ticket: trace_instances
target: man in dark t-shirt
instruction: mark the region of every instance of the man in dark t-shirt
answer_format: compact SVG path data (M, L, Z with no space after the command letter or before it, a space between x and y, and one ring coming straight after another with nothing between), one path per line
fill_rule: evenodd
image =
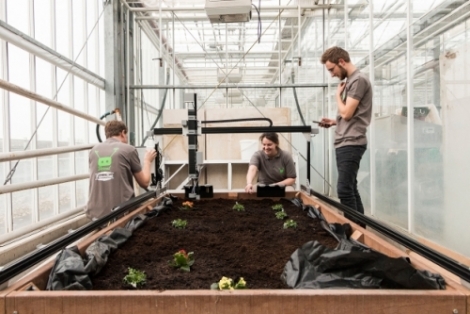
M294 185L296 176L295 166L291 155L287 152L282 150L279 146L279 139L277 133L264 133L260 136L260 140L263 146L263 149L254 153L250 161L249 168L247 174L247 184L245 188L246 193L254 193L254 188L252 182L259 171L258 180L259 183L268 185L273 184L288 186Z
M151 163L156 158L156 153L153 149L146 152L144 159L144 166L142 168L136 148L128 144L127 131L126 125L120 121L108 121L105 127L106 141L98 144L93 147L89 154L89 169L90 173L89 196L86 212L87 218L94 219L100 218L110 213L113 208L130 199L134 196L133 178L135 178L138 184L143 188L148 187L151 176Z
M339 47L333 47L326 50L321 57L321 62L330 73L332 77L337 77L341 80L347 79L346 82L341 82L338 86L336 93L336 101L338 109L338 113L336 119L322 118L319 124L320 127L328 128L336 125L334 146L335 146L338 175L337 192L341 203L361 213L364 213L364 208L357 187L357 175L362 157L367 147L367 141L366 132L371 120L372 112L372 102L373 96L371 84L367 76L361 73L351 62L348 52Z

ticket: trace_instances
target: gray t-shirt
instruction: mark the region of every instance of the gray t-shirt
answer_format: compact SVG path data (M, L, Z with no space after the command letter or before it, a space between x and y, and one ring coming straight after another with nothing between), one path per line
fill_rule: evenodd
M271 184L279 182L284 180L288 178L296 178L296 173L294 163L292 157L289 153L282 150L283 149L278 148L278 154L274 157L269 158L262 149L254 153L250 161L250 165L254 165L258 168L259 172L258 177L258 182L264 184Z
M337 120L337 124L335 132L335 148L352 145L366 145L367 141L366 132L371 120L372 112L372 101L373 97L371 84L367 76L356 69L347 80L346 86L341 97L344 103L348 97L350 97L360 101L352 117L349 121L344 120L338 113Z
M105 142L95 145L91 150L89 154L89 170L90 174L89 193L89 199L86 212L88 218L100 218L110 213L113 208L122 203L128 200L134 196L133 179L133 174L142 170L137 150L133 146L121 142L114 138L109 138Z

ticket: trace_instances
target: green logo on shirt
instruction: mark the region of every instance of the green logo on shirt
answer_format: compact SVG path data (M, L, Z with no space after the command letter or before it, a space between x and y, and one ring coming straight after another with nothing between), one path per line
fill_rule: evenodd
M285 170L284 168L280 168L279 170L280 174L283 174Z
M116 152L118 149L119 148L114 148L114 152L109 156L101 157L99 156L98 151L95 150L95 154L98 156L98 160L97 164L98 168L98 172L105 171L109 171L111 167L112 163L112 157Z

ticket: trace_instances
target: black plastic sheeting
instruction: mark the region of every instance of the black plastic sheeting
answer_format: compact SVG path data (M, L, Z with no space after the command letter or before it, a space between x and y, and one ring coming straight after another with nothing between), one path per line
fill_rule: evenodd
M157 206L145 214L139 214L135 216L128 222L124 228L115 228L109 235L105 235L99 238L88 247L85 252L85 258L82 258L78 249L76 246L62 250L58 255L49 276L46 290L91 290L92 286L91 277L99 273L100 271L107 262L109 255L116 250L132 236L133 231L145 223L146 220L157 216L163 211L171 207L173 202L171 198L165 197Z
M327 248L316 241L307 242L293 253L281 276L281 280L294 289L319 289L336 288L367 289L445 289L445 281L442 276L426 271L415 269L410 263L409 259L404 257L396 258L389 257L366 246L350 238L352 227L348 224L328 224L319 210L311 206L303 206L300 200L296 199L293 203L307 211L308 216L321 220L322 227L330 233L338 242L338 246L334 249Z

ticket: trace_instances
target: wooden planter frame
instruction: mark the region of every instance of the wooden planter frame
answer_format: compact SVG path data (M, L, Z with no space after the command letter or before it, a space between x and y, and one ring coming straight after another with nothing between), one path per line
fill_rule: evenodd
M140 314L149 313L173 314L180 313L202 314L207 313L253 314L342 313L354 314L401 313L431 313L470 314L470 291L459 278L417 254L408 250L403 249L369 230L364 229L348 220L327 204L302 192L297 193L304 203L319 207L328 222L350 223L354 231L353 237L366 245L391 257L408 256L414 267L439 273L445 278L447 285L446 290L365 290L339 289L317 290L257 290L225 291L203 290L176 290L156 291L152 290L118 291L44 291L53 262L49 262L0 292L0 314L17 314L36 313L40 314L71 313L102 313L123 314L136 313ZM154 198L106 228L80 241L77 245L81 253L100 236L119 226L123 226L133 215L151 210L159 200ZM245 199L254 197L244 193L215 193L214 198ZM288 192L286 197L294 197L297 192Z

